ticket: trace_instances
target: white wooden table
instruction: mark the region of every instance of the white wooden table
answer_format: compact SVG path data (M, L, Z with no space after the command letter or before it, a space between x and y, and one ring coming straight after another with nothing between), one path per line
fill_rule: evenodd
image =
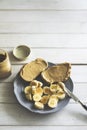
M72 68L71 77L74 83L74 93L85 103L87 103L87 0L0 0L0 48L7 50L9 54L12 66L12 75L8 78L0 80L0 130L35 130L33 129L40 130L54 130L58 129L65 130L78 130L76 129L83 130L81 129L87 130L87 113L80 105L76 103L71 99L68 105L63 109L59 112L47 115L40 115L32 113L27 110L20 105L16 99L13 92L13 81L16 75L24 64L29 62L37 57L41 57L48 61L55 62L53 63L69 62L72 64ZM15 59L12 54L13 48L21 44L25 44L31 47L31 53L30 57L26 61L20 62Z

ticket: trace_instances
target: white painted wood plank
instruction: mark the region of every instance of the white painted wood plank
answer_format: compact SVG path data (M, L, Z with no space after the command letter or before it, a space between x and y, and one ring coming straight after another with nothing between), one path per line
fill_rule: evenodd
M18 130L22 129L20 130L26 130L24 129L29 130L35 130L33 129L38 130L45 130L43 129L47 130L49 129L50 130L58 130L56 129L65 130L74 130L72 129L76 130L79 129L80 130L85 129L83 130L87 130L87 126L0 126L0 130L16 130L14 129Z
M0 11L0 22L66 22L64 23L69 22L87 22L87 11L51 11L47 10L49 11Z
M87 89L86 91L87 87L87 84L85 83L74 83L74 88L73 93L83 102L87 103ZM72 102L73 101L72 98L70 102ZM74 102L75 102L76 101L74 101Z
M27 33L31 34L33 33L37 34L39 33L41 34L48 33L46 34L50 33L48 34L59 33L87 33L87 24L86 22L82 22L80 23L78 22L74 23L72 22L70 23L71 22L67 23L53 22L48 23L50 22L21 22L19 23L13 22L9 23L0 23L0 33L21 33L19 34L23 33Z
M17 101L13 91L14 91L13 83L0 83L0 103L12 103L12 104L14 103L18 103L18 101ZM74 83L74 88L73 92L76 96L77 95L78 98L82 101L86 103L87 103L87 83ZM71 98L70 103L75 103L75 100L74 102Z
M49 48L48 47L52 48L50 47L54 48L52 47L67 48L87 48L87 34L0 34L0 47L16 47L16 46L21 44L25 44L31 47L44 47L47 48L45 47Z
M14 94L14 90L13 83L0 83L0 102L3 103L17 103L17 102L16 98Z
M87 119L86 121L87 117L86 114L87 112L78 104L69 104L63 109L59 112L53 113L54 114L41 115L32 113L27 110L20 105L18 104L0 104L0 125L29 125L34 126L32 125L37 126L58 126L65 125L69 126L74 125L75 127L75 125L79 126L84 125L82 126L87 125Z
M39 57L43 58L47 61L55 63L58 63L69 62L73 64L87 64L87 50L86 48L82 49L81 48L77 49L61 48L63 49L59 48L31 48L31 53L27 60L23 61L25 62L22 61L22 62L18 60L15 58L14 57L12 53L13 48L9 49L5 49L9 52L10 59L12 64L17 64L26 63L33 60L34 59L38 58Z
M80 9L87 9L87 5L86 7L87 1L85 0L60 0L62 1L58 0L43 0L45 1L41 0L28 0L30 1L24 0L14 0L16 1L7 0L9 1L3 0L1 1L0 2L0 9L48 9L61 10L65 10L70 9L68 10L73 9L77 10Z

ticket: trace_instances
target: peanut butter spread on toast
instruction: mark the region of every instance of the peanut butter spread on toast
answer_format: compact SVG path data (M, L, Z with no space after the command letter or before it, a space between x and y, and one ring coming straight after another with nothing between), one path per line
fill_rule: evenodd
M71 68L71 64L69 63L64 63L56 65L55 65L48 68L41 73L42 76L44 80L48 82L49 83L59 82L66 81L70 76Z
M36 78L38 75L48 67L48 63L44 60L40 58L35 59L37 60L32 61L29 63L25 65L24 66L21 70L20 72L20 76L26 81L30 81L29 82Z

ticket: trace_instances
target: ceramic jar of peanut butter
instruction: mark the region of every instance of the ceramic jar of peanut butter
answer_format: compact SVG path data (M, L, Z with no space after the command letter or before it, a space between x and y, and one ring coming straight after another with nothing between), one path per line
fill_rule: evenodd
M8 77L11 73L11 65L8 53L5 51L1 49L0 50L0 78L4 78Z

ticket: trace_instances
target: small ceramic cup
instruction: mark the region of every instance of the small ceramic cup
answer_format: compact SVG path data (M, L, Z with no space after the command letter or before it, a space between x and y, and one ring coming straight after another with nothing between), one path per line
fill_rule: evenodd
M8 77L11 73L11 63L10 62L8 53L4 50L0 49L0 78L4 78Z
M18 59L19 60L24 60L28 58L30 54L31 51L29 47L25 45L20 45L18 46L13 49L13 53L14 57Z

